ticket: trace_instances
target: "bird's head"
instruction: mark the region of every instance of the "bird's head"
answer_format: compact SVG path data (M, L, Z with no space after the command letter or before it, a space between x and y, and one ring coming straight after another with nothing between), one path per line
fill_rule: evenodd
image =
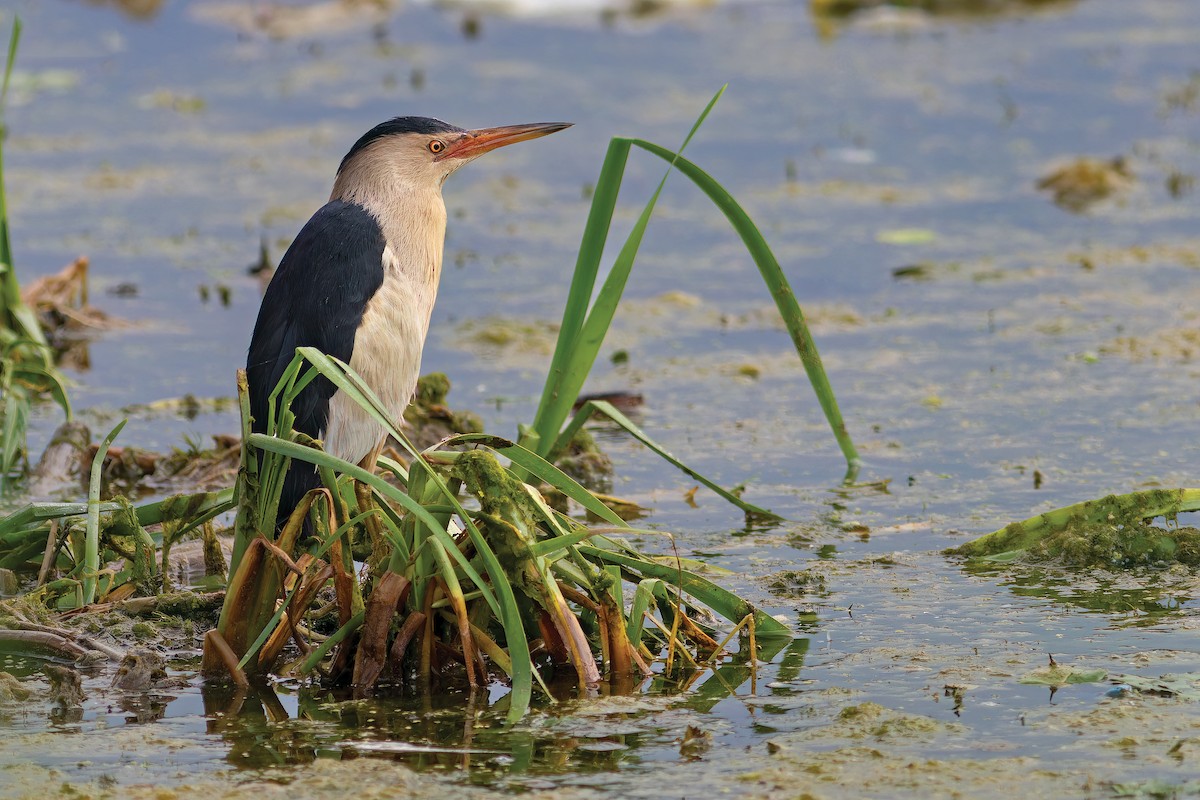
M374 127L362 136L345 156L339 168L334 197L344 197L354 193L352 188L369 175L390 175L394 179L420 187L440 188L446 178L460 167L489 151L511 144L547 135L569 127L571 123L538 123L466 130L435 119L422 117L397 117Z

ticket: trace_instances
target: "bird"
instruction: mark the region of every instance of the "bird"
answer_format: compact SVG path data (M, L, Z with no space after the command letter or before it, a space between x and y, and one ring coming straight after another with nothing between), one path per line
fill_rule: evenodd
M312 215L288 248L264 293L247 354L246 370L253 432L265 432L270 395L300 346L312 347L349 364L379 396L393 421L398 421L415 393L423 349L440 280L446 225L446 211L441 189L446 179L465 164L497 148L551 134L569 127L570 123L533 123L467 130L429 117L399 116L378 124L359 138L340 162L328 202ZM294 429L322 441L326 453L372 470L386 438L381 426L322 375L303 389L293 403ZM305 493L321 484L315 466L293 462L284 480L276 526L281 527Z

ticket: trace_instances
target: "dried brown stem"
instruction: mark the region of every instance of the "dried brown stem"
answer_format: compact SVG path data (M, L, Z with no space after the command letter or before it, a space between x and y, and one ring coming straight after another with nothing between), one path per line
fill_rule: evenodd
M600 674L586 637L576 617L561 597L547 597L550 604L548 611L554 627L568 651L570 660L576 670L580 688L584 690L593 690L600 683Z
M303 577L305 571L294 562L288 553L275 544L265 539L261 539L262 545L265 548L279 559L288 571L298 576Z
M426 615L422 612L418 611L410 614L400 628L392 644L389 654L389 670L394 677L399 675L404 657L412 638L422 630L426 621Z
M204 636L204 650L205 672L211 674L214 670L209 668L209 663L218 664L224 667L235 684L240 687L248 687L249 682L245 673L239 666L239 659L222 635L215 629L211 629Z
M49 531L47 537L47 542L37 580L37 584L38 588L44 584L56 560L60 545L58 539L58 533L59 525L58 520L52 520L49 527Z
M360 699L369 695L385 665L387 657L387 640L392 620L404 592L408 589L409 580L400 574L388 571L377 580L366 604L364 623L360 631L352 682L354 699Z
M272 633L260 652L258 661L260 670L268 671L272 669L288 638L292 638L303 652L308 652L310 648L298 631L296 625L314 601L318 592L333 574L333 569L327 562L313 559L306 553L300 561L305 564L306 576L301 583L299 590L292 595L292 599L279 625ZM288 582L294 584L295 580L293 576L289 576Z
M710 636L685 614L682 610L677 610L683 634L692 639L699 648L708 651L710 654L720 649L718 642Z
M558 586L564 597L570 601L575 603L599 615L601 612L601 606L585 594L570 586L559 581Z
M475 674L480 665L480 659L474 644L469 620L465 603L461 595L450 592L440 576L436 578L443 594L447 597L453 610L458 627L463 657L469 685L472 689L478 688L479 682Z

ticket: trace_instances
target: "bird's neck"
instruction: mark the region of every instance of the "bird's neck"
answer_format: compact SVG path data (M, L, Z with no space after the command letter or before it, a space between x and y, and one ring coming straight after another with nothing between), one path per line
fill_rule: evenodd
M340 175L330 199L357 204L367 210L379 223L387 245L395 259L395 267L408 277L414 286L430 287L429 296L415 299L422 301L431 309L440 278L446 227L446 211L440 188L407 181L400 175L376 172L368 177L356 175L356 180L343 182Z

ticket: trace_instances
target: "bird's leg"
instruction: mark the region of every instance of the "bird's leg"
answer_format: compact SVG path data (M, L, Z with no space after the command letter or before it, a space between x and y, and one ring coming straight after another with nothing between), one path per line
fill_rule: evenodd
M374 473L377 461L382 453L386 440L386 436L381 438L367 455L360 461L358 466L370 472Z
M370 515L363 521L370 540L372 555L370 559L372 570L380 563L385 555L386 540L383 534L381 523L377 515ZM370 485L355 481L355 496L361 513L370 509L373 501ZM373 449L360 461L359 466L363 469L373 473L386 441L385 437L380 439Z

